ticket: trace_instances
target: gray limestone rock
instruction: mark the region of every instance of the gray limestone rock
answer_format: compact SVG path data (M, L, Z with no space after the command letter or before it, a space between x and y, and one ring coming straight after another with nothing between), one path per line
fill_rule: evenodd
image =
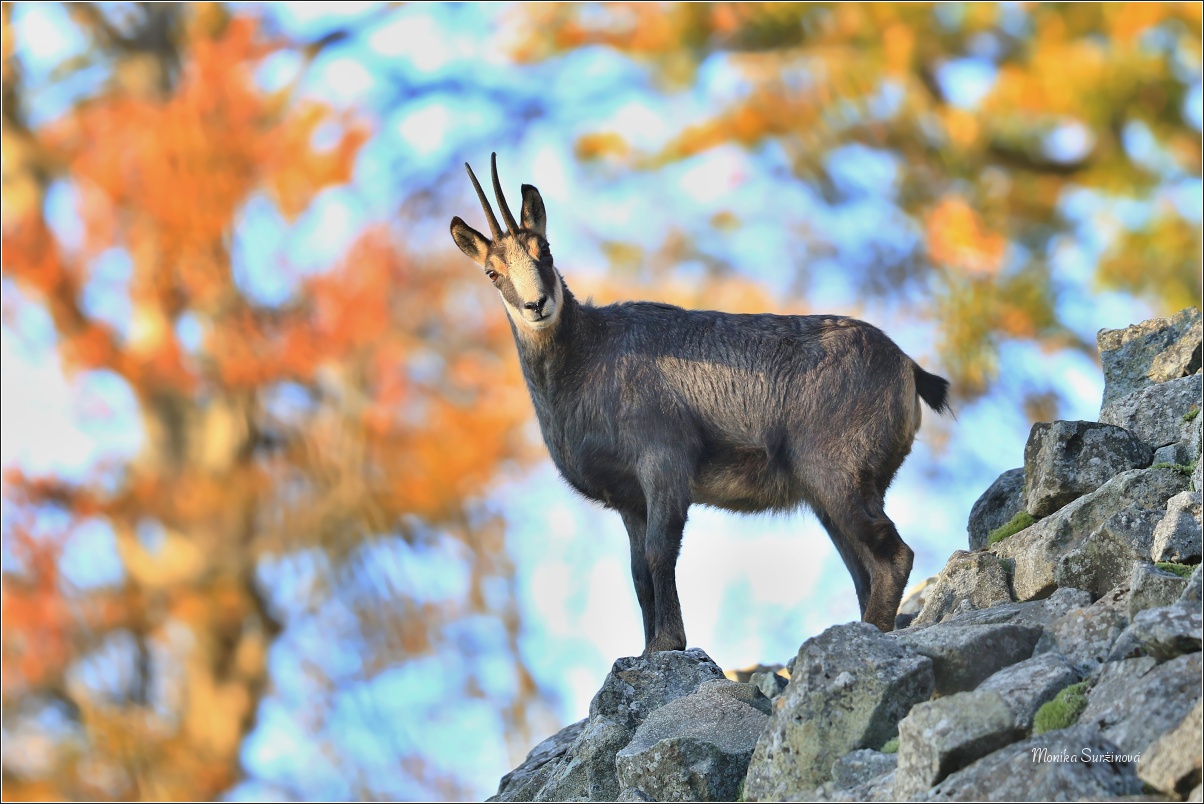
M1024 491L1025 487L1024 468L1016 468L1003 473L994 482L979 498L972 507L968 522L969 546L971 550L980 550L987 547L987 540L990 532L1009 522L1015 514L1025 509Z
M789 800L825 802L848 802L852 804L864 804L864 802L895 802L893 790L895 772L892 765L891 770L848 788L840 786L831 781L816 789L794 797ZM884 755L893 762L896 755Z
M581 733L561 759L546 764L547 771L539 773L544 782L530 798L522 798L509 794L497 796L499 801L556 801L614 799L620 791L613 757L630 740L631 730L605 717L591 718Z
M887 754L871 749L858 749L840 758L832 764L831 777L834 788L852 790L892 772L897 768L898 754Z
M1034 424L1025 447L1025 499L1028 513L1037 518L1045 517L1085 494L1090 493L1121 472L1148 466L1152 458L1152 450L1133 434L1119 427L1087 421L1056 421Z
M1012 742L1020 733L1009 706L999 692L992 690L977 690L939 698L933 701L917 704L899 725L898 767L895 776L894 795L901 800L911 799L925 792L951 773Z
M1171 317L1152 319L1120 329L1113 330L1103 329L1096 335L1105 381L1103 402L1105 406L1114 400L1151 385L1194 374L1200 367L1201 329L1201 314L1197 308L1188 308Z
M1096 758L1117 754L1117 748L1094 727L1080 725L1066 729L1049 732L1005 747L952 774L930 791L922 801L1041 801L1098 800L1139 794L1142 788L1133 762L1115 761L1073 761L1071 757L1082 757L1084 752Z
M1162 515L1156 510L1131 506L1115 513L1071 550L1058 559L1054 572L1055 583L1060 587L1069 587L1087 590L1095 600L1115 587L1125 584L1131 579L1133 561L1149 558L1154 528Z
M1049 652L1031 658L1006 668L991 676L978 687L978 691L995 691L1001 695L1011 711L1018 728L1025 732L1031 731L1034 715L1041 706L1055 697L1059 691L1080 680L1079 674L1066 658L1055 652Z
M856 788L852 791L855 796L849 800L856 802L894 802L893 788L895 771L890 772Z
M927 597L937 580L937 576L932 576L922 581L917 583L907 590L900 604L896 618L895 629L909 628L927 601Z
M669 651L653 653L647 656L621 658L617 660L590 704L590 718L606 717L633 728L637 727L651 712L670 701L691 694L705 681L724 678L722 669L701 650L695 648L684 651Z
M1199 492L1183 491L1168 500L1165 516L1159 521L1154 530L1151 558L1157 562L1199 563L1201 559L1201 523L1203 495Z
M972 553L964 551L956 551L928 590L923 608L912 622L913 626L932 624L941 620L955 611L960 604L967 601L972 609L984 609L998 603L1011 603L1007 572L997 556L984 552Z
M1191 439L1193 426L1190 420L1185 418L1192 410L1199 407L1201 398L1201 375L1195 374L1144 388L1105 404L1101 411L1099 419L1101 423L1112 424L1130 431L1148 445L1156 449L1169 444Z
M1196 309L1188 309L1179 315L1186 314L1194 320L1184 336L1159 353L1152 362L1148 377L1155 383L1165 382L1198 372L1201 367L1201 326L1200 311Z
M1163 463L1177 465L1190 465L1198 456L1195 445L1190 441L1183 441L1158 448L1154 453L1152 463L1157 464Z
M1144 510L1164 511L1167 499L1185 489L1188 480L1173 469L1153 468L1120 473L1092 493L1083 496L1048 517L996 544L990 551L1001 557L1015 562L1012 578L1013 592L1018 600L1027 600L1048 596L1057 586L1056 571L1063 556L1082 545L1091 534L1097 532L1119 514L1106 529L1112 535L1128 533L1139 545L1133 549L1139 550L1144 531L1140 527L1145 520L1138 512ZM1122 526L1125 522L1132 523L1131 531Z
M584 719L566 727L537 745L529 753L523 763L502 777L496 796L489 800L516 801L530 801L546 783L550 773L588 723L588 719Z
M506 801L616 800L621 791L615 760L616 754L628 744L639 727L653 712L670 702L694 693L705 681L724 680L722 670L701 650L657 652L645 657L630 657L617 660L591 703L589 717L565 750L557 744L550 757L531 773L522 775L522 784L504 785L496 800Z
M1111 663L1088 694L1088 705L1080 717L1079 723L1098 726L1105 737L1124 753L1139 754L1165 733L1175 727L1200 699L1201 654L1197 652L1178 657L1152 667L1150 657L1143 657Z
M1047 626L1034 652L1038 655L1055 652L1065 657L1081 676L1086 676L1096 671L1107 658L1118 637L1129 624L1128 613L1128 589L1120 588L1110 592L1091 605L1071 610Z
M1202 707L1199 701L1180 724L1157 740L1144 753L1138 765L1138 777L1152 787L1169 796L1185 799L1201 784L1201 771Z
M768 718L768 700L750 684L739 684L725 680L704 682L695 693L672 701L652 712L637 729L628 745L618 752L615 759L619 782L623 788L635 788L656 801L715 801L734 800L744 779L753 750Z
M1170 572L1158 568L1148 562L1139 561L1134 562L1130 581L1129 612L1130 621L1139 611L1171 605L1179 599L1188 586L1188 580Z
M1137 613L1128 627L1118 638L1109 655L1109 661L1117 661L1138 656L1151 656L1159 660L1165 660L1201 650L1201 638L1202 620L1199 606L1181 603L1163 607L1146 609Z
M1043 633L1041 627L1011 623L1004 623L988 625L957 625L947 623L900 635L898 641L932 660L936 694L943 695L974 689L978 684L1003 668L1029 658Z
M775 672L757 672L752 674L750 681L766 698L773 699L777 697L785 690L789 680Z
M1003 623L1011 623L1030 626L1044 627L1074 609L1091 605L1092 598L1089 592L1068 587L1058 589L1048 598L1021 602L997 604L985 609L970 611L949 616L942 621L942 625L987 625Z
M1197 566L1193 571L1179 599L1183 602L1194 603L1198 606L1201 602L1202 598L1201 567Z
M868 624L859 622L835 626L804 643L795 659L791 680L785 692L776 700L772 716L754 751L744 789L745 801L796 798L816 789L827 780L835 760L858 748L878 748L897 734L897 724L916 703L929 699L933 690L932 661Z

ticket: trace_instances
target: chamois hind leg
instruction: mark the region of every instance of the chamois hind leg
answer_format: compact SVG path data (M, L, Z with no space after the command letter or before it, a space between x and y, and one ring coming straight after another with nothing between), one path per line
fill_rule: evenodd
M901 539L894 524L884 513L880 492L850 484L838 500L831 500L825 510L862 567L869 575L869 592L862 606L862 620L876 625L883 631L893 630L897 613L913 563L914 553ZM840 551L842 542L834 538ZM855 585L858 573L853 572Z
M640 462L639 477L647 503L647 525L644 542L644 553L652 580L655 615L653 635L646 643L644 654L670 650L685 650L686 638L675 580L675 570L690 501L689 479L680 474L680 463L676 467L673 461L653 461L650 456Z
M641 609L646 646L652 642L655 632L655 600L653 580L646 556L645 540L647 527L646 510L620 512L629 537L631 564L631 572L638 601Z
M869 599L871 584L870 571L862 561L853 544L836 525L826 511L816 510L817 516L831 539L852 578L858 601L861 615L864 616Z

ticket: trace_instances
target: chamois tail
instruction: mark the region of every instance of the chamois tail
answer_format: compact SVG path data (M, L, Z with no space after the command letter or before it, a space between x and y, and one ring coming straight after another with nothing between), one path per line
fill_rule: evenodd
M950 384L946 379L926 371L913 362L913 367L916 391L920 397L933 411L939 413L949 410L948 399L948 389Z

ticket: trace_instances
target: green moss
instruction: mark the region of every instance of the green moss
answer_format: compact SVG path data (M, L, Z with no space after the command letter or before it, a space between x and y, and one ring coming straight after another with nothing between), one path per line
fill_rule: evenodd
M735 802L744 802L744 780L741 780L738 785L735 798Z
M988 545L993 545L1022 530L1037 522L1030 514L1022 510L1012 517L1010 521L1004 525L990 532L988 536Z
M1085 694L1089 682L1079 682L1063 689L1050 701L1041 706L1035 714L1033 722L1033 734L1037 735L1074 725L1088 704Z
M880 751L886 754L894 754L898 752L899 748L899 739L897 736L886 742L881 748Z
M1177 464L1165 462L1159 462L1153 464L1150 468L1164 468L1171 469L1186 476L1191 476L1195 469L1196 463L1188 464Z
M1188 578L1195 569L1195 565L1189 565L1171 562L1156 562L1155 565L1158 569L1176 574L1181 577Z
M1201 408L1197 407L1192 409L1182 416L1182 420L1185 422L1190 422L1194 420L1198 416Z

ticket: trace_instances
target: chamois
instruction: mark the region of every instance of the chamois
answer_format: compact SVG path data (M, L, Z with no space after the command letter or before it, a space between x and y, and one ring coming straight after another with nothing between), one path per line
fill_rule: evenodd
M486 271L508 314L524 376L551 459L569 484L582 495L618 512L629 534L632 575L644 622L645 652L686 649L686 638L675 581L675 567L689 507L696 502L737 512L784 511L806 504L817 514L852 576L863 620L891 631L914 557L883 510L884 494L910 449L921 420L920 399L938 413L947 408L948 381L922 369L879 329L856 319L833 315L790 316L689 310L662 303L626 302L599 307L577 301L554 266L546 235L546 211L537 188L522 185L521 224L514 219L502 193L494 154L491 158L493 189L506 229L502 229L471 167L465 164L493 235L490 240L455 216L449 228L457 247Z

